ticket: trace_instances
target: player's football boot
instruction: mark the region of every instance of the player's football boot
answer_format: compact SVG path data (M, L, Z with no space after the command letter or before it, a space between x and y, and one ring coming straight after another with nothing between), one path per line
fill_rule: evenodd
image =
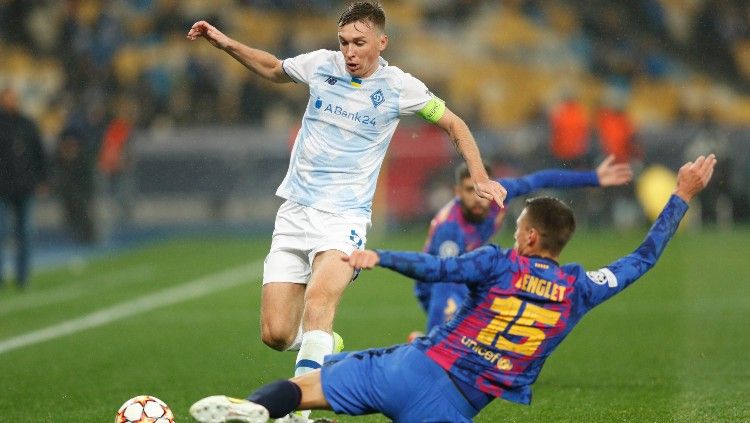
M194 419L201 423L227 423L231 422L244 423L266 423L269 419L269 414L265 407L243 399L232 398L222 395L216 395L204 398L193 404L190 408L190 413Z
M314 421L310 419L304 414L298 411L289 414L281 418L275 420L276 423L313 423ZM309 415L309 411L305 414Z
M334 348L333 352L336 353L343 351L344 347L344 343L343 339L338 333L334 332L333 333L334 344Z

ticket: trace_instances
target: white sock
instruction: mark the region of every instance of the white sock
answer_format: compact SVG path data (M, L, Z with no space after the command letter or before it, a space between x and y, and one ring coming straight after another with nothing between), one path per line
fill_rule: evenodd
M286 350L287 351L299 351L302 343L303 333L302 326L300 325L296 336L293 342Z
M295 364L295 376L299 376L321 367L322 365L324 356L332 353L334 345L333 337L330 333L320 330L313 330L304 333Z
M323 363L324 356L333 353L334 341L333 337L330 333L320 330L312 330L302 334L302 340L296 360L295 369L295 377L305 374L321 367ZM298 412L304 417L309 419L310 410L302 410Z

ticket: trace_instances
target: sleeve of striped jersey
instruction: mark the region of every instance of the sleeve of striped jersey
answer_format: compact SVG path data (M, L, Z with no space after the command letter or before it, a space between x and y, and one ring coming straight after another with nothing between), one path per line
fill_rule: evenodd
M652 226L644 240L637 249L630 254L619 259L604 268L586 273L587 277L579 288L583 288L584 300L589 307L593 307L605 301L620 292L645 274L654 266L677 229L688 208L687 203L673 194L667 204Z
M283 59L282 66L284 70L294 81L309 84L310 79L320 64L328 58L334 52L322 49L306 53L291 58Z
M595 171L571 171L560 169L549 169L532 173L519 178L502 178L497 180L507 191L506 201L518 196L526 195L538 190L548 188L565 188L594 187L599 186L599 181Z
M487 245L460 256L441 258L427 253L415 252L399 252L384 250L376 250L380 258L379 266L393 270L406 276L426 282L444 282L461 283L469 285L479 284L491 278L507 268L507 262L499 248L493 245Z

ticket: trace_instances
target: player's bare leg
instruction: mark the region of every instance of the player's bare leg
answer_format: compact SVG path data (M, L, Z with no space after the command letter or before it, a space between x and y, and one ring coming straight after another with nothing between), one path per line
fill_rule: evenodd
M303 316L303 326L305 331L314 330L322 330L332 332L334 318L337 307L345 289L353 277L353 269L341 259L347 255L339 250L328 250L317 254L313 262L311 278L305 292L305 304Z
M299 386L302 394L301 398L301 402L298 408L305 409L330 410L331 408L324 395L321 382L321 373L319 369L289 380Z
M300 330L302 315L304 307L305 285L296 283L282 282L273 282L263 284L261 306L261 337L264 343L275 350L283 351L289 348L294 342Z
M333 323L337 306L344 291L353 276L353 269L341 260L345 254L337 250L328 250L317 254L313 262L311 278L306 288L304 311L302 317L303 332L301 345L295 364L295 378L318 369L322 366L324 356L334 352L334 339L332 335ZM304 417L308 416L310 412L302 412Z
M320 367L324 356L333 352L334 342L332 335L333 323L337 306L344 291L353 276L353 270L340 258L346 254L337 250L328 250L317 254L313 262L311 277L305 292L304 310L302 316L303 334L302 343L297 359L295 377Z

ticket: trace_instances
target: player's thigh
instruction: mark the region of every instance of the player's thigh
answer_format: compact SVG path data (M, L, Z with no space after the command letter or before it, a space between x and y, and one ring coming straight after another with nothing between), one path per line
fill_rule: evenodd
M462 422L471 421L471 417L461 413L460 408L466 413L467 404L443 370L422 353L407 344L392 347L326 356L326 361L321 371L321 385L327 402L334 411L341 414L360 415L379 412L398 422L418 421L423 422Z
M318 253L313 261L312 272L308 286L307 292L308 298L312 296L321 295L328 298L335 299L339 298L349 283L352 279L354 272L349 264L342 259L347 255L339 250L329 250Z

